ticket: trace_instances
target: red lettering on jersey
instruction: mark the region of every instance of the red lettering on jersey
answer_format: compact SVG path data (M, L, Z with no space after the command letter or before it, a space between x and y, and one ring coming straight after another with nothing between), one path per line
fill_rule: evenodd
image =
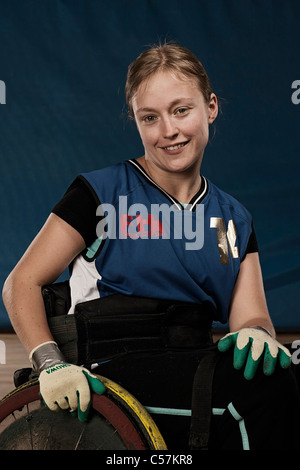
M162 224L160 220L156 220L152 214L148 214L148 219L143 219L142 215L132 216L126 214L120 215L120 237L123 238L158 238L162 236L165 231Z

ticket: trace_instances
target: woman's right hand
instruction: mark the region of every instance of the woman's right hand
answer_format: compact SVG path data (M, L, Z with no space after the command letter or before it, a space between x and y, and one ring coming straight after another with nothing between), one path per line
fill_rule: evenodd
M40 392L43 399L48 408L54 411L63 410L68 410L73 413L77 412L78 419L85 422L88 418L88 414L91 404L91 390L98 394L103 394L106 388L100 380L86 369L82 367L67 363L58 363L58 364L48 367L42 371L39 377L40 387Z
M68 363L59 349L56 341L47 341L34 348L30 353L29 358L34 370L39 374L40 393L46 405L51 411L68 410L72 413L77 412L78 419L86 422L91 404L91 390L98 394L103 394L106 388L99 379L85 368Z

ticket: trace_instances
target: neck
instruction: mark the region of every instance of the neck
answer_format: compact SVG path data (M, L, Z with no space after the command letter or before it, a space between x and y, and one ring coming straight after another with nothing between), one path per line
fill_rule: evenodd
M152 179L157 184L177 200L183 203L189 203L193 196L199 191L201 184L200 165L195 168L189 168L185 171L177 172L166 171L154 164L151 160L142 157L137 159L137 160Z

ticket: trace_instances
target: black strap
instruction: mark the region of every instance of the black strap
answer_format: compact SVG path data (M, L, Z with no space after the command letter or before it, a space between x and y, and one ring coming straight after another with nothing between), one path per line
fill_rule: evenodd
M190 350L209 347L213 344L211 331L212 317L211 306L207 303L201 304L185 303L176 301L136 297L119 294L115 294L110 296L78 304L76 306L74 315L76 320L78 336L78 355L85 364L107 360L117 356L131 352L172 349Z
M218 357L218 352L216 348L204 356L199 365L195 374L193 386L192 401L192 412L190 432L189 443L190 450L207 450L210 432L210 428L212 409L212 389L214 372Z
M207 301L200 304L163 299L147 298L119 294L115 294L76 304L74 314L66 314L70 305L70 290L68 282L44 286L42 290L49 326L55 340L68 361L72 363L87 365L106 360L131 352L176 349L188 350L211 347L212 343L211 325L215 314L213 306Z

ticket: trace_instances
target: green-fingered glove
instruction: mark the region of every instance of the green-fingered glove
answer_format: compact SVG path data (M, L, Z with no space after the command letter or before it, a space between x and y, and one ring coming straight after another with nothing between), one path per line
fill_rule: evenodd
M39 377L40 387L40 393L45 403L51 411L68 410L74 414L77 412L78 419L83 422L87 421L89 411L91 404L91 390L98 394L103 394L105 390L103 383L94 375L90 373L87 369L71 364L66 363L60 364L48 367L42 371Z
M68 410L73 414L77 413L78 419L86 422L91 404L91 391L100 394L104 394L106 388L100 380L87 369L79 366L68 363L54 341L48 341L39 345L31 351L29 358L35 371L39 372L40 393L46 405L50 409L54 411L63 410Z
M265 375L272 375L278 361L282 368L288 368L291 363L291 356L290 352L262 328L258 327L243 328L239 331L227 334L219 340L218 347L219 351L224 352L234 346L234 353L233 364L235 369L240 370L245 366L244 375L246 379L250 380L254 377L260 361L263 360L263 371Z

